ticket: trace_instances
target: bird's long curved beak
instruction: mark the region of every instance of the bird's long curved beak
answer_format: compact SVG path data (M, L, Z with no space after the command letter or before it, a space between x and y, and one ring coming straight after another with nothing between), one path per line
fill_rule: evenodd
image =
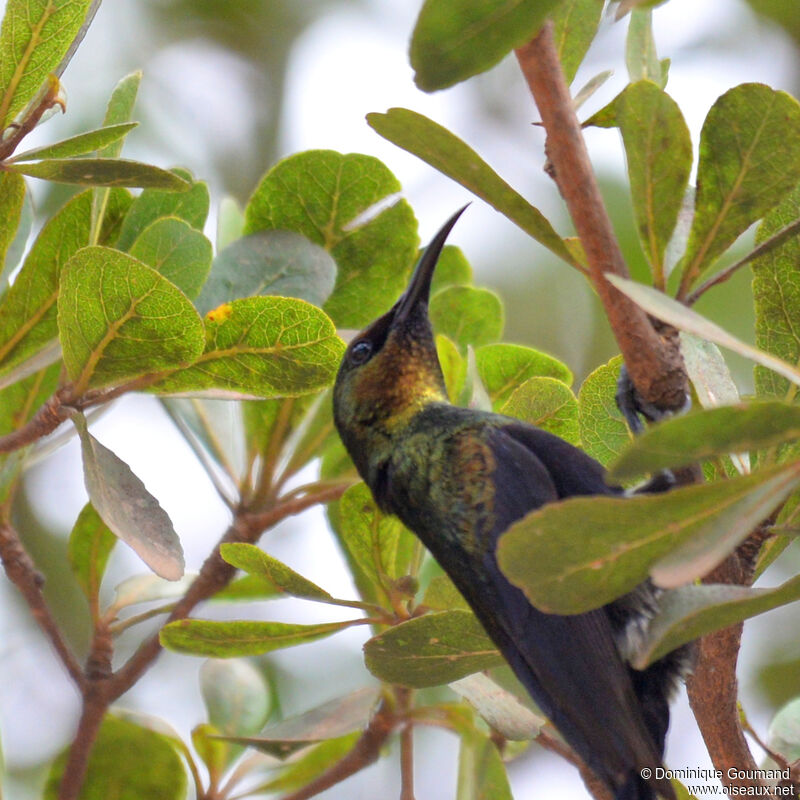
M406 319L411 311L421 303L427 305L432 279L438 260L447 238L451 230L460 216L465 210L469 203L453 214L437 233L425 249L418 262L410 282L405 292L398 302L393 319L394 323L401 322Z

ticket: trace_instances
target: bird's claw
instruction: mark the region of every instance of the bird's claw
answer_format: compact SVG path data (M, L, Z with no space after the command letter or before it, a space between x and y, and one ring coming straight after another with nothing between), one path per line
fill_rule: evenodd
M644 431L645 427L641 419L643 417L650 422L656 422L671 416L683 414L691 408L691 399L687 394L683 407L676 411L662 409L644 400L637 390L631 379L625 364L623 363L617 383L615 398L617 406L625 419L629 428L634 435L638 435Z

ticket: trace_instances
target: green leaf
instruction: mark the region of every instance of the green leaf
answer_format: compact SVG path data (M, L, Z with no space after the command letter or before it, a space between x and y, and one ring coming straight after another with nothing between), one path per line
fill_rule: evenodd
M259 232L237 240L219 253L214 260L210 276L197 303L199 310L203 313L238 298L259 295L276 295L301 299L321 307L333 291L337 269L335 261L324 248L291 231L275 230Z
M404 108L393 108L384 114L374 113L367 114L367 122L378 134L421 159L474 193L512 221L533 238L569 264L576 266L577 262L562 239L543 215L500 177L474 150L448 130L422 115Z
M250 575L246 575L232 581L223 589L213 595L212 600L226 602L248 602L273 599L281 596L271 584L260 578Z
M463 349L468 345L479 346L493 342L501 337L504 323L504 316L502 304L498 296L489 290L463 286L455 286L442 290L430 299L429 313L432 325L437 333L446 335Z
M180 289L191 299L197 298L204 284L211 268L213 253L211 242L199 231L194 229L186 222L176 217L162 217L143 230L130 247L130 255L154 269Z
M41 350L57 337L56 306L61 270L70 257L88 243L90 230L91 192L83 192L70 200L41 230L13 284L0 302L0 374L6 373Z
M489 394L484 385L478 372L477 363L475 356L475 352L471 345L467 345L467 363L465 383L461 400L461 404L469 408L484 411L492 411L492 403Z
M795 323L800 316L800 238L796 235L752 262L756 342L758 348L780 358L790 364L800 364L800 331ZM765 241L789 224L800 217L800 185L782 203L767 215L757 230L756 239L758 243ZM757 366L755 370L755 382L756 392L759 396L785 398L791 385L786 378Z
M551 16L554 25L553 32L554 40L567 83L571 84L579 67L597 32L602 14L604 0L565 0L560 3Z
M107 197L104 215L101 221L101 226L96 238L92 243L110 247L115 246L125 217L135 199L128 189L117 187L99 187L92 190L93 198L93 215L95 198L99 193L107 193Z
M8 0L0 34L0 130L4 130L22 109L33 99L48 77L58 66L81 27L90 5L90 0Z
M443 374L448 397L452 403L457 403L465 385L467 365L465 360L460 354L456 345L446 336L440 334L435 337L438 358Z
M651 620L646 636L632 663L635 668L642 669L681 645L713 631L722 629L759 614L800 599L800 578L795 577L772 589L764 589L739 586L711 584L681 587L665 594L660 601L660 612Z
M61 350L57 341L53 341L37 353L10 370L0 378L0 391L60 361L61 355Z
M186 773L178 753L166 737L122 719L106 715L92 749L83 785L79 796L80 800L143 800L184 800L187 789ZM69 752L69 747L52 763L42 800L58 800L60 782L66 765Z
M139 235L155 221L163 217L176 217L183 220L196 229L202 230L208 215L210 202L208 187L204 182L194 181L188 170L176 169L171 172L179 179L190 184L189 190L180 192L166 191L156 188L144 190L134 201L123 223L117 244L118 249L128 250Z
M580 440L585 451L603 465L607 465L619 455L629 443L631 435L615 401L616 387L622 360L622 356L617 356L595 370L586 378L578 393Z
M0 285L0 294L4 290L7 276L4 266L9 248L14 240L21 222L26 190L24 179L20 176L7 172L0 172L0 217L4 222L0 229L0 271L3 275Z
M658 58L652 27L652 11L648 9L634 9L630 16L626 45L625 60L631 84L640 81L650 81L662 90L665 86L667 81L666 71L662 67L662 63Z
M500 413L517 418L556 435L577 446L580 442L579 418L579 409L577 399L568 386L560 381L550 377L535 377L527 380L518 387L504 404L498 409Z
M578 91L573 98L573 107L576 111L588 101L613 75L613 70L606 70L597 74L588 80ZM604 110L601 110L583 125L597 124L601 127L612 127L616 120L609 120L607 125L599 124L606 119L602 115ZM582 252L580 247L579 251L576 255L579 259L583 256ZM568 246L571 241L579 244L579 240L571 240L567 239Z
M118 82L113 91L108 103L104 120L104 126L111 127L128 123L131 118L142 75L141 71L136 71L126 76ZM103 224L110 211L108 206L111 195L108 187L99 187L94 189L92 200L92 244L100 244L97 227ZM123 138L108 144L97 152L98 157L105 158L118 158L122 151L124 142ZM119 224L123 223L120 217Z
M453 245L445 245L440 254L432 280L430 292L431 296L435 294L442 289L452 286L460 286L471 285L473 278L473 270L461 249ZM424 251L420 250L417 257L417 261Z
M38 372L5 388L0 391L0 437L20 428L31 419L41 406L54 392L58 386L59 368L53 364L50 368Z
M510 741L521 741L534 739L546 723L545 719L535 714L525 706L510 692L504 689L483 673L475 673L450 684L450 688L467 701L489 725L494 730Z
M642 246L656 275L664 276L664 252L675 228L687 186L692 164L692 145L688 128L678 106L672 98L648 80L642 80L627 87L615 101L616 113L625 148L635 216Z
M327 603L335 600L330 594L254 545L242 543L221 544L220 554L227 563L250 574L258 576L273 585L278 592L301 598Z
M719 482L676 489L666 494L620 498L603 497L575 498L541 508L513 525L499 540L498 561L504 574L521 589L536 607L550 613L578 613L602 606L634 588L650 574L660 586L675 586L706 574L782 502L800 481L800 463ZM682 552L671 564L666 558L677 553Z
M522 383L532 377L547 377L554 378L568 385L572 383L573 377L567 366L553 357L529 347L512 344L501 343L478 347L475 352L477 366L480 377L489 394L494 410L499 409Z
M694 218L684 262L682 289L688 288L703 271L749 226L782 200L800 181L800 105L789 95L752 82L735 87L721 96L712 107L704 123L701 133Z
M262 792L276 792L287 793L295 791L309 784L316 778L351 752L360 736L359 730L343 736L323 741L315 746L309 748L307 752L293 760L280 772L279 776L270 780L253 790L253 795ZM252 745L257 749L261 749L257 743Z
M152 165L123 159L83 158L73 159L50 159L32 163L22 162L8 165L7 169L32 177L63 183L93 186L149 187L174 192L183 192L189 188L189 184L171 172Z
M11 163L43 159L61 159L79 156L101 149L125 137L138 123L132 122L106 127L79 134L57 143L40 147L19 153L6 162Z
M488 798L495 800L513 800L511 790L503 761L497 747L489 737L477 731L461 736L459 756L458 778L456 800L484 800Z
M152 602L177 599L183 596L197 577L197 573L184 572L183 576L177 580L168 580L151 573L134 575L124 580L114 588L115 593L113 602L110 607L117 611L133 605Z
M23 181L23 199L20 214L16 217L17 221L16 226L13 221L15 217L13 191L8 191L8 182L5 189L0 189L4 199L0 200L0 211L12 222L0 234L0 287L0 300L3 293L8 286L10 276L19 264L27 248L28 241L33 224L34 214L33 205L30 194L25 187L24 179L11 173L1 173L0 178L0 185L6 181L11 181L12 185L18 181ZM11 236L7 241L2 237Z
M60 364L53 364L48 368L35 373L0 390L0 437L21 427L30 420L57 388L60 372ZM8 454L0 454L0 505L6 503L22 472L26 453L25 449Z
M701 405L705 408L709 408L724 405L732 405L740 401L740 396L730 371L718 347L714 344L686 332L680 332L680 347L687 371Z
M204 339L202 321L187 297L157 272L134 258L118 251L98 246L85 248L71 258L63 271L58 301L58 322L65 366L78 391L123 382L146 374L172 369L194 362L202 353Z
M435 611L444 611L454 609L470 610L468 604L447 575L441 574L432 578L424 594L421 604Z
M210 780L217 782L222 776L228 764L236 754L234 749L229 743L218 738L222 732L212 724L202 723L193 728L191 732L192 747L208 770Z
M388 309L405 287L418 245L416 220L407 201L398 200L377 214L372 214L401 190L399 180L375 157L357 154L344 155L328 150L312 150L288 157L277 164L265 175L247 205L245 234L281 229L295 232L326 249L336 262L338 269L334 291L325 304L325 310L339 327L361 328Z
M243 236L245 223L244 212L236 199L226 195L220 202L218 213L216 246L217 252L220 252Z
M307 625L276 622L244 621L214 621L185 619L169 623L159 633L161 644L168 649L187 654L224 658L258 655L318 640L355 625L364 623L361 619Z
M213 659L203 663L199 672L200 689L210 722L218 729L219 733L231 736L252 735L261 730L269 717L271 706L271 690L262 672L249 661L242 659L219 660Z
M385 586L385 578L394 580L407 574L414 547L415 539L396 517L383 514L378 508L368 487L362 482L346 490L339 503L339 528L342 544L365 576L376 586Z
M232 741L240 742L279 758L285 758L292 753L311 743L335 739L363 729L367 726L373 714L380 695L380 689L376 687L367 687L329 701L302 714L288 718L270 726L259 737L230 737Z
M800 698L795 698L780 709L775 715L770 723L768 733L767 742L772 751L782 754L790 764L800 758Z
M174 372L154 387L157 391L167 393L193 393L214 389L221 397L226 393L250 397L295 396L320 390L332 382L345 348L330 319L319 309L301 300L278 297L256 297L233 301L206 315L206 348L191 367Z
M87 598L96 599L108 559L117 539L91 504L87 503L80 512L71 532L68 547L68 556L72 570L80 586Z
M167 580L176 581L183 575L184 565L183 551L169 517L139 479L126 464L88 432L85 419L81 413L75 413L72 418L80 438L85 486L91 502L97 513L113 533L131 547L157 575Z
M666 420L648 429L633 439L628 447L610 468L609 477L614 480L631 478L670 467L678 467L711 457L746 452L800 439L800 407L777 402L748 403L695 411L684 416Z
M109 100L103 124L107 127L111 127L128 123L131 118L143 72L137 70L122 78L115 87ZM125 140L118 140L103 147L98 155L108 158L118 158L122 150Z
M787 378L794 383L800 383L800 369L742 341L706 318L679 302L652 287L639 284L606 272L607 279L618 289L628 296L649 314L678 328L727 348L768 368Z
M410 48L410 62L415 71L414 81L421 90L431 92L448 87L491 68L514 49L530 41L542 25L548 13L556 7L559 0L426 0L421 10L412 36Z
M460 610L451 610L417 617L390 628L367 641L364 646L365 664L371 673L384 682L419 688L450 683L471 674L505 663L479 622L471 612Z

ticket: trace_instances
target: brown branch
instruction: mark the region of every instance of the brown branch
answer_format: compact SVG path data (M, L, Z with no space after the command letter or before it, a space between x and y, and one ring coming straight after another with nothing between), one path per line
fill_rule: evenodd
M378 758L382 747L398 723L398 719L384 701L379 708L351 751L346 754L343 758L301 789L283 797L282 800L306 800L337 784L375 762Z
M414 789L414 775L413 722L409 717L408 713L412 705L412 690L398 687L396 691L398 706L398 711L403 715L404 721L400 736L400 753L401 787L400 800L415 800Z
M46 111L57 105L61 107L63 113L67 110L64 100L59 96L60 86L58 78L54 75L50 75L46 80L41 98L28 115L19 125L13 125L15 131L10 136L0 143L0 162L11 156L20 143L36 126Z
M675 332L670 329L660 336L642 310L607 281L605 274L609 272L627 278L629 274L603 202L592 168L581 130L553 40L552 23L548 22L533 40L515 52L539 111L547 136L546 152L554 170L555 180L566 203L587 257L592 282L602 302L633 382L643 399L661 409L679 409L684 405L688 384Z
M218 545L205 561L197 577L181 600L178 601L167 619L167 623L186 617L198 603L210 597L228 584L237 570L220 557L219 545L227 543L253 543L267 529L289 516L295 515L317 504L330 502L339 498L347 488L347 484L337 484L307 495L279 503L271 509L255 514L244 511L239 512ZM141 645L131 658L111 679L112 700L128 690L146 670L162 649L157 633Z
M86 673L87 683L84 692L84 709L65 770L59 800L74 800L78 796L91 749L105 713L109 706L136 683L160 653L161 646L158 634L145 641L121 669L112 674L110 670L111 650L110 639L106 628L99 628ZM337 484L280 502L269 510L254 514L243 509L238 509L233 521L185 594L175 605L165 623L186 617L198 603L210 597L228 584L237 570L220 557L220 545L227 543L253 543L267 529L287 517L299 513L316 504L333 501L341 496L347 488L347 484ZM103 646L108 640L108 652Z
M542 747L558 755L577 768L589 794L597 800L614 800L613 795L606 784L599 778L567 744L544 728L543 728L534 740Z
M44 581L42 574L38 571L15 530L9 522L0 520L0 556L7 576L23 597L39 627L48 639L71 678L79 689L83 690L85 684L83 670L62 636L43 595L42 588Z
M0 436L0 453L11 452L31 444L51 433L75 411L83 411L89 408L106 403L128 392L140 390L156 382L163 373L146 375L123 384L103 389L91 389L81 394L76 394L76 387L70 383L60 388L36 413L24 426L4 436Z
M725 787L758 787L761 782L736 777L739 770L754 771L757 767L746 741L739 717L736 669L743 627L743 622L701 637L697 644L698 654L693 674L687 679L687 690L692 710L715 768L723 773L721 780ZM766 521L739 549L703 579L703 583L718 583L748 586L752 581L754 565L760 544L771 523ZM729 768L734 770L732 779L728 773Z
M70 748L59 788L58 800L77 800L80 794L92 749L106 712L112 700L109 696L108 689L113 651L112 637L107 626L103 624L98 624L87 661L83 694L83 707L77 730Z
M9 453L31 444L51 433L63 422L68 418L72 409L66 405L61 390L48 400L25 425L6 435L0 437L0 453Z

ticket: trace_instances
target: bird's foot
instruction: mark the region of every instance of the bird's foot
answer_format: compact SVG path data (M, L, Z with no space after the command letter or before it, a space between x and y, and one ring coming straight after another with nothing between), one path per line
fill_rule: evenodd
M645 427L641 417L650 422L656 422L671 416L683 414L691 408L691 399L687 394L683 407L675 411L662 409L644 400L637 390L630 377L625 364L623 363L617 383L617 388L615 398L617 406L625 419L629 428L634 435L638 435L644 431Z
M615 398L618 407L626 421L631 432L635 435L641 434L646 429L641 417L650 422L656 422L671 416L682 414L689 410L691 406L691 398L687 396L683 407L677 411L670 411L664 410L644 400L638 392L630 377L624 363L620 371ZM654 475L646 482L628 491L632 494L645 494L666 492L673 488L677 483L676 477L670 469L664 469Z

